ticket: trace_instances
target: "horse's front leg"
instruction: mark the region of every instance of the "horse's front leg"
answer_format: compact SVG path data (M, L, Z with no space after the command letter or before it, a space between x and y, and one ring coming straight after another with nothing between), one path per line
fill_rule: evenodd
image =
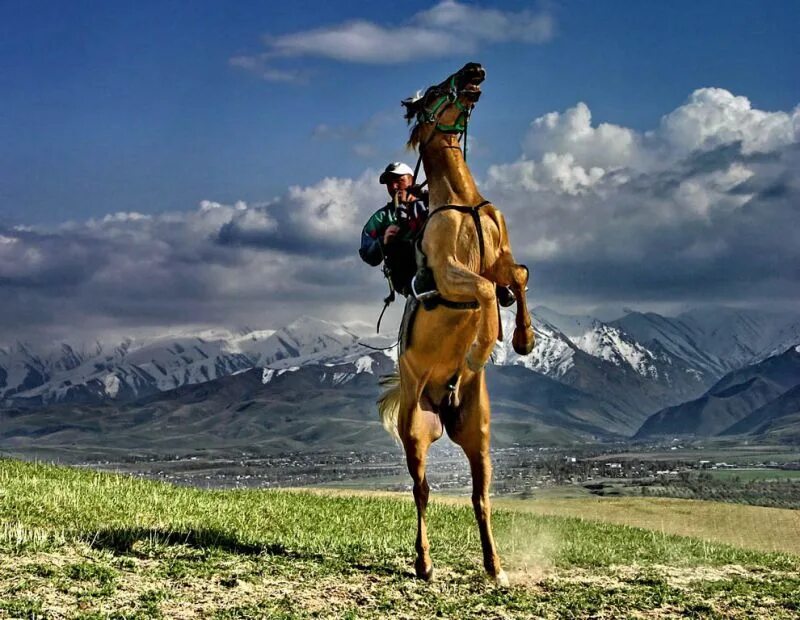
M529 270L525 265L513 264L511 268L512 274L512 280L511 287L517 299L517 304L515 320L515 328L512 340L512 346L519 355L527 355L531 353L535 344L535 334L531 322L531 318L528 309L526 289L529 278Z
M519 355L527 355L533 350L535 342L535 335L532 326L527 302L526 289L529 277L529 272L526 266L515 263L512 254L508 252L502 252L488 274L498 285L511 287L517 301L515 321L515 328L512 341L513 348Z
M480 321L477 335L466 356L466 363L472 372L477 372L484 367L488 361L493 350L498 329L498 317L496 309L496 296L494 283L468 269L450 255L439 270L432 264L438 289L441 295L446 299L466 301L472 299L478 301L480 314ZM466 310L456 310L461 313Z

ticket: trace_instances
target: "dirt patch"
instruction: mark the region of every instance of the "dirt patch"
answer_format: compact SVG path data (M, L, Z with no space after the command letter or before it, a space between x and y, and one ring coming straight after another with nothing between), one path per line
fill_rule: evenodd
M0 556L0 601L34 600L45 616L63 620L81 614L136 614L139 618L158 617L180 620L213 617L216 613L228 617L311 616L321 618L340 618L356 612L359 617L416 618L422 616L489 618L574 615L613 618L624 608L626 616L648 618L674 617L704 608L724 617L792 617L767 592L771 579L799 579L800 575L731 564L718 567L679 567L660 565L620 565L599 569L554 567L551 559L559 541L554 539L520 536L523 540L505 560L511 580L511 589L494 588L479 566L468 568L437 565L434 582L426 583L414 578L411 568L402 560L390 565L366 566L309 561L265 555L209 554L178 545L156 548L143 545L126 554L116 554L79 543L66 546L57 553L40 552L19 556ZM720 590L707 597L696 584L738 580L764 580L765 592L742 602ZM0 618L15 617L0 605Z

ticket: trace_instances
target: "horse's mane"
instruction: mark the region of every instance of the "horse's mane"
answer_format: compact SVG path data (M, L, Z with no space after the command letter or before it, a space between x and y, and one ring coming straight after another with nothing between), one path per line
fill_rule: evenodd
M421 125L417 121L413 126L410 131L409 138L405 146L410 150L416 150L420 142Z
M418 90L416 94L401 102L405 109L404 117L407 122L411 126L409 138L407 142L406 147L411 150L416 150L420 142L420 137L421 125L418 119L418 113L427 96L427 92L422 96Z

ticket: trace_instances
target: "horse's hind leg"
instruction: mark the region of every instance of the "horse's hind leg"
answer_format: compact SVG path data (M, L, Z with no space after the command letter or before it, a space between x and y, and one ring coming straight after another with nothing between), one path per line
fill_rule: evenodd
M484 373L482 372L472 378L464 387L461 413L457 426L451 430L448 425L448 432L453 440L461 446L469 462L472 478L472 502L478 526L482 549L484 566L487 572L499 585L508 586L508 578L501 566L491 528L491 510L489 493L492 471L490 455L490 408Z
M427 581L433 578L433 565L430 557L426 521L426 511L429 495L429 487L426 476L426 466L427 452L430 444L416 439L404 440L408 469L413 481L413 494L417 511L417 533L415 545L416 554L415 567L416 576Z
M415 572L418 577L427 581L433 577L433 565L430 557L426 521L426 511L429 495L429 487L426 476L426 468L427 454L431 444L442 435L443 429L438 416L427 404L416 381L402 392L398 429L405 451L408 469L413 481L413 493L417 511L417 533L415 547L417 555L415 562ZM404 365L401 357L401 373Z

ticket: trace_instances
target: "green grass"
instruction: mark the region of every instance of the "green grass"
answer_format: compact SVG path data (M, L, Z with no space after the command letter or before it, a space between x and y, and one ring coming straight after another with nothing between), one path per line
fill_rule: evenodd
M429 508L429 530L437 580L429 585L412 577L415 512L412 502L384 496L347 496L285 491L204 491L83 470L0 459L0 617L168 618L178 613L210 618L313 617L479 617L494 616L607 617L672 613L692 615L791 617L800 609L800 558L785 554L767 554L649 530L569 518L497 509L492 520L500 552L512 579L512 587L498 590L482 573L477 532L471 507L434 503Z
M768 469L761 468L742 469L732 469L702 470L717 479L729 480L737 478L744 482L758 480L800 480L800 471L792 470Z

